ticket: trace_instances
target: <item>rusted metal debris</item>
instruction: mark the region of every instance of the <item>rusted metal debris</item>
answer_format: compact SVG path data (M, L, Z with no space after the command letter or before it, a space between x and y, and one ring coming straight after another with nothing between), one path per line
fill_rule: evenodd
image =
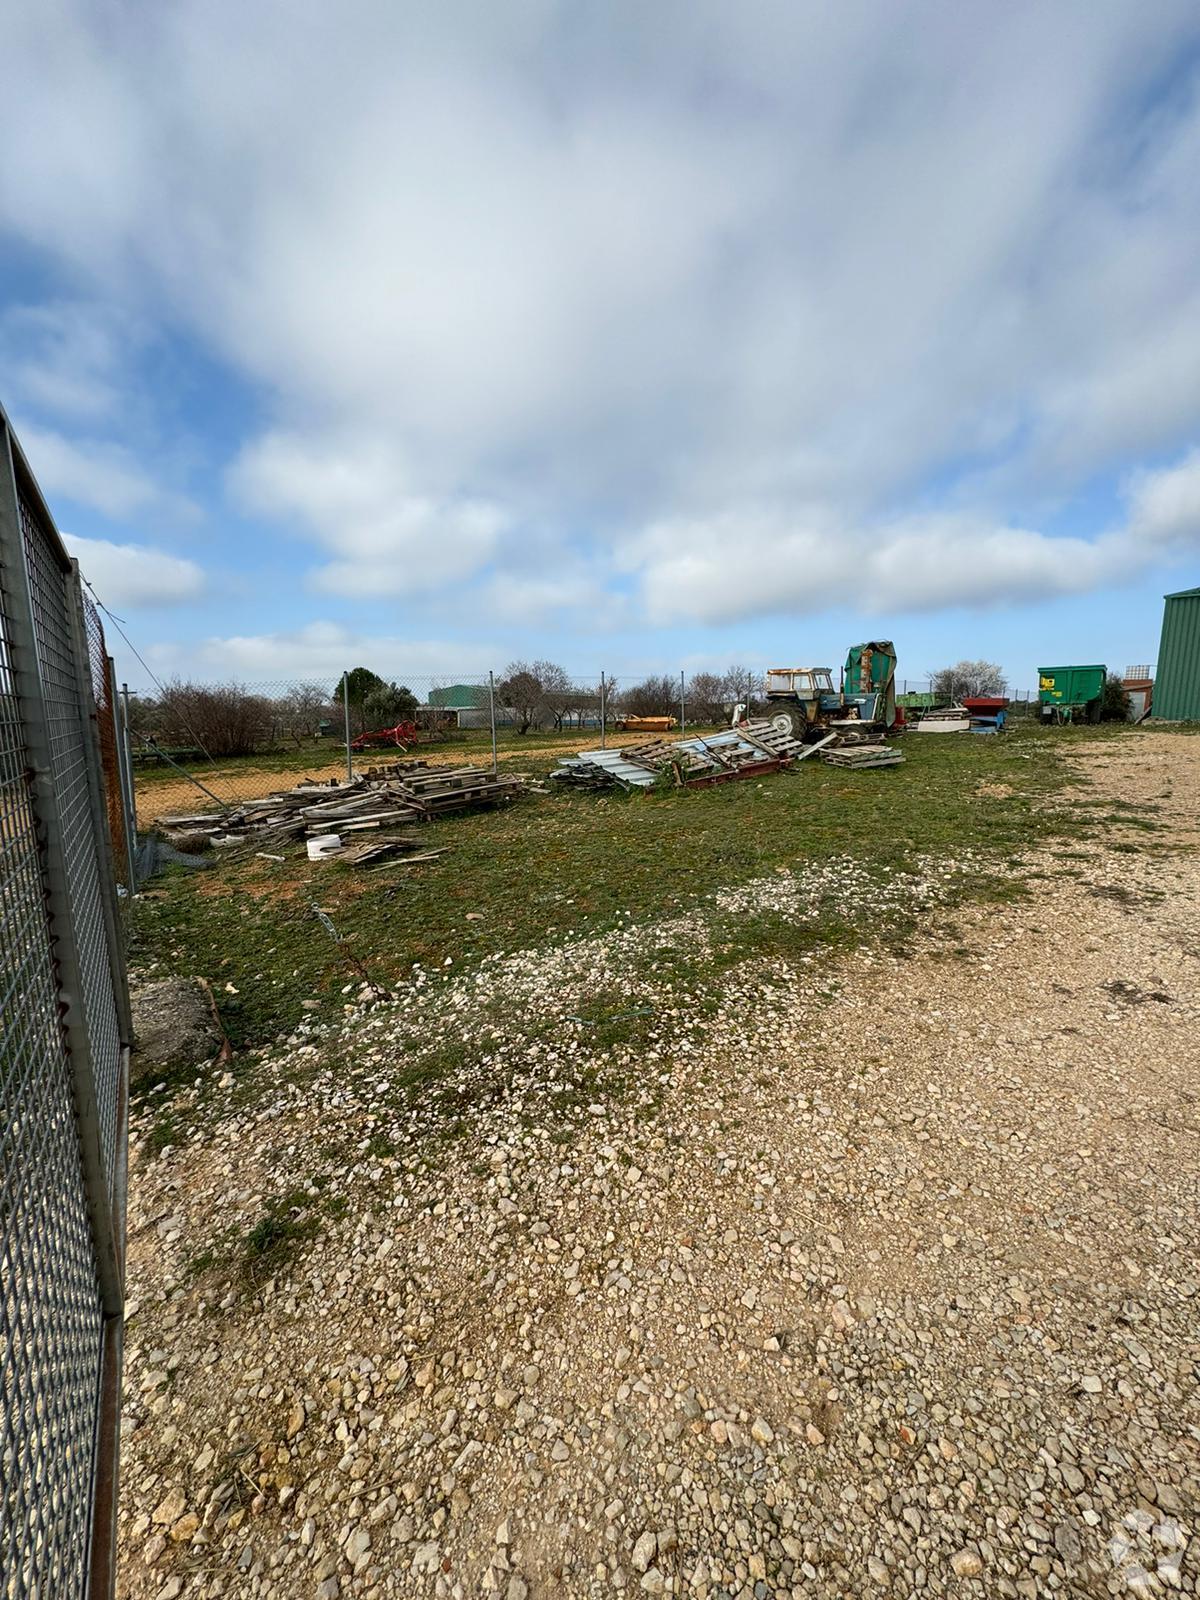
M780 732L764 719L712 734L675 740L657 739L612 750L587 751L561 759L551 778L563 785L584 789L598 789L616 786L628 789L649 788L669 774L678 786L698 787L777 771L802 758L805 748L789 734Z
M617 749L586 751L561 759L551 779L564 786L587 790L621 787L629 790L650 788L670 775L678 786L697 787L775 772L820 753L823 759L845 767L895 766L904 761L901 751L879 743L877 732L865 743L860 727L829 731L815 744L804 744L763 718L711 735L674 740L658 739Z

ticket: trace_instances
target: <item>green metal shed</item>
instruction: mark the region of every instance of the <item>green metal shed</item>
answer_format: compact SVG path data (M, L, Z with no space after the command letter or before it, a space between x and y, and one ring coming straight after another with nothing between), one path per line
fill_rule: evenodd
M1157 719L1173 721L1200 720L1200 587L1166 595L1161 640L1154 686L1152 714Z
M454 710L475 708L488 705L488 689L486 685L455 684L430 690L429 705Z

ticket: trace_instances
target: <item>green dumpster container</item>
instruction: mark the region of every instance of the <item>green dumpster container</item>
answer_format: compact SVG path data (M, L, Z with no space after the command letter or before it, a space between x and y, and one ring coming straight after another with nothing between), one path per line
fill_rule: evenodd
M1107 669L1104 664L1049 667L1038 667L1040 716L1043 721L1099 721Z

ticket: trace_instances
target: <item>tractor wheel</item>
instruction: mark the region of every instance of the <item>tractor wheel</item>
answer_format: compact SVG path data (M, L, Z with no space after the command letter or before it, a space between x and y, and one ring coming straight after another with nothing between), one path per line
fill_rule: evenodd
M808 728L808 721L803 707L797 704L776 703L769 710L768 719L772 728L778 733L790 736L798 741L803 741Z

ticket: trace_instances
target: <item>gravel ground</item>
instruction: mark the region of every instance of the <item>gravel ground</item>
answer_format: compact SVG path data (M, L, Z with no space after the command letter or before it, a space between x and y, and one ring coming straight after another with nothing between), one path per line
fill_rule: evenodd
M1200 740L1146 734L1079 750L1086 795L1156 806L1161 831L1119 830L1103 849L1055 850L1030 861L1036 895L1010 904L949 908L972 859L922 864L888 889L880 914L918 904L923 928L903 956L883 947L732 971L709 1003L653 1013L655 960L685 948L702 954L722 915L781 915L798 923L879 892L847 863L759 880L671 923L567 943L557 951L424 975L405 1005L352 1006L339 1033L300 1032L256 1064L253 1094L236 1074L180 1097L201 1128L183 1147L133 1153L120 1594L131 1597L640 1596L1107 1595L1197 1592L1199 1483L1200 857L1195 854ZM632 1015L633 1042L573 1019L584 979ZM276 1252L268 1219L306 1234Z

